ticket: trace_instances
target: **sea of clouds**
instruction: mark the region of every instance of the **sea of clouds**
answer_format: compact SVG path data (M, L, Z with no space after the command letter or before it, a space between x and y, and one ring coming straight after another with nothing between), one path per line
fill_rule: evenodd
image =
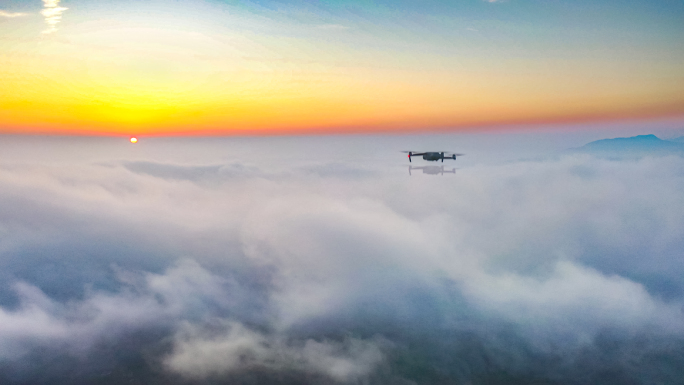
M124 147L116 139L6 138L0 171L0 382L22 384L196 383L271 384L673 384L684 377L684 160L677 156L654 156L625 160L603 159L584 154L556 152L543 157L525 153L491 162L476 148L459 148L458 136L452 136L445 149L466 152L471 160L445 163L445 169L457 168L454 174L432 175L413 170L400 152L416 138L388 139L373 137L305 139L152 139Z

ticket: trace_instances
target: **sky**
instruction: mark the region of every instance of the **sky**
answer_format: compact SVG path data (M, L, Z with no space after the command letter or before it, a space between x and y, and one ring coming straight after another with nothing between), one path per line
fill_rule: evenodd
M3 0L0 4L0 132L22 134L152 135L243 135L451 131L526 124L626 121L681 118L684 114L684 4L676 0L651 1L641 0L553 1L549 0L369 1L276 1L45 0L41 1Z
M680 1L604 0L318 1L0 0L0 384L328 385L673 384L684 378L684 156L670 143L666 154L647 150L605 153L577 150L593 140L651 134L682 143L684 135L684 4ZM451 151L465 156L432 164L401 151Z
M0 381L4 384L366 384L370 385L497 384L673 384L684 378L684 194L684 157L677 155L601 156L571 151L590 140L611 137L616 131L594 129L578 134L572 130L537 132L245 137L150 137L133 144L120 137L4 135L0 145ZM411 164L401 151L437 148L466 154L455 161L433 164L414 158Z

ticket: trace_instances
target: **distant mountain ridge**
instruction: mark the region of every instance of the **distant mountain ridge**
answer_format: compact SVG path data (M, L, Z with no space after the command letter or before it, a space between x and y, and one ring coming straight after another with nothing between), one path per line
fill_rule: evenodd
M652 134L647 135L640 135L632 137L622 138L604 139L591 142L579 148L573 150L577 152L582 152L608 156L618 156L616 157L629 156L662 155L671 155L673 154L684 155L684 137L677 138L672 140L663 140Z

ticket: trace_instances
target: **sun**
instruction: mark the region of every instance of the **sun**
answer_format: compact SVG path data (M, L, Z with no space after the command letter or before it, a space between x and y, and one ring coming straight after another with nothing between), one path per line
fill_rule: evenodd
M130 140L130 142L134 144L138 142L138 141L137 137L131 137Z

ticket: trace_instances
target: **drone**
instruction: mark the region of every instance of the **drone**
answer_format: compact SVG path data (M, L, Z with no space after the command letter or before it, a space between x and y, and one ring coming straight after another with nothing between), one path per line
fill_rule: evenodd
M421 152L403 151L404 153L408 153L408 156L410 163L412 156L422 156L424 160L431 161L436 161L441 160L442 162L446 159L451 159L456 160L456 156L462 156L465 154L458 154L447 152Z

